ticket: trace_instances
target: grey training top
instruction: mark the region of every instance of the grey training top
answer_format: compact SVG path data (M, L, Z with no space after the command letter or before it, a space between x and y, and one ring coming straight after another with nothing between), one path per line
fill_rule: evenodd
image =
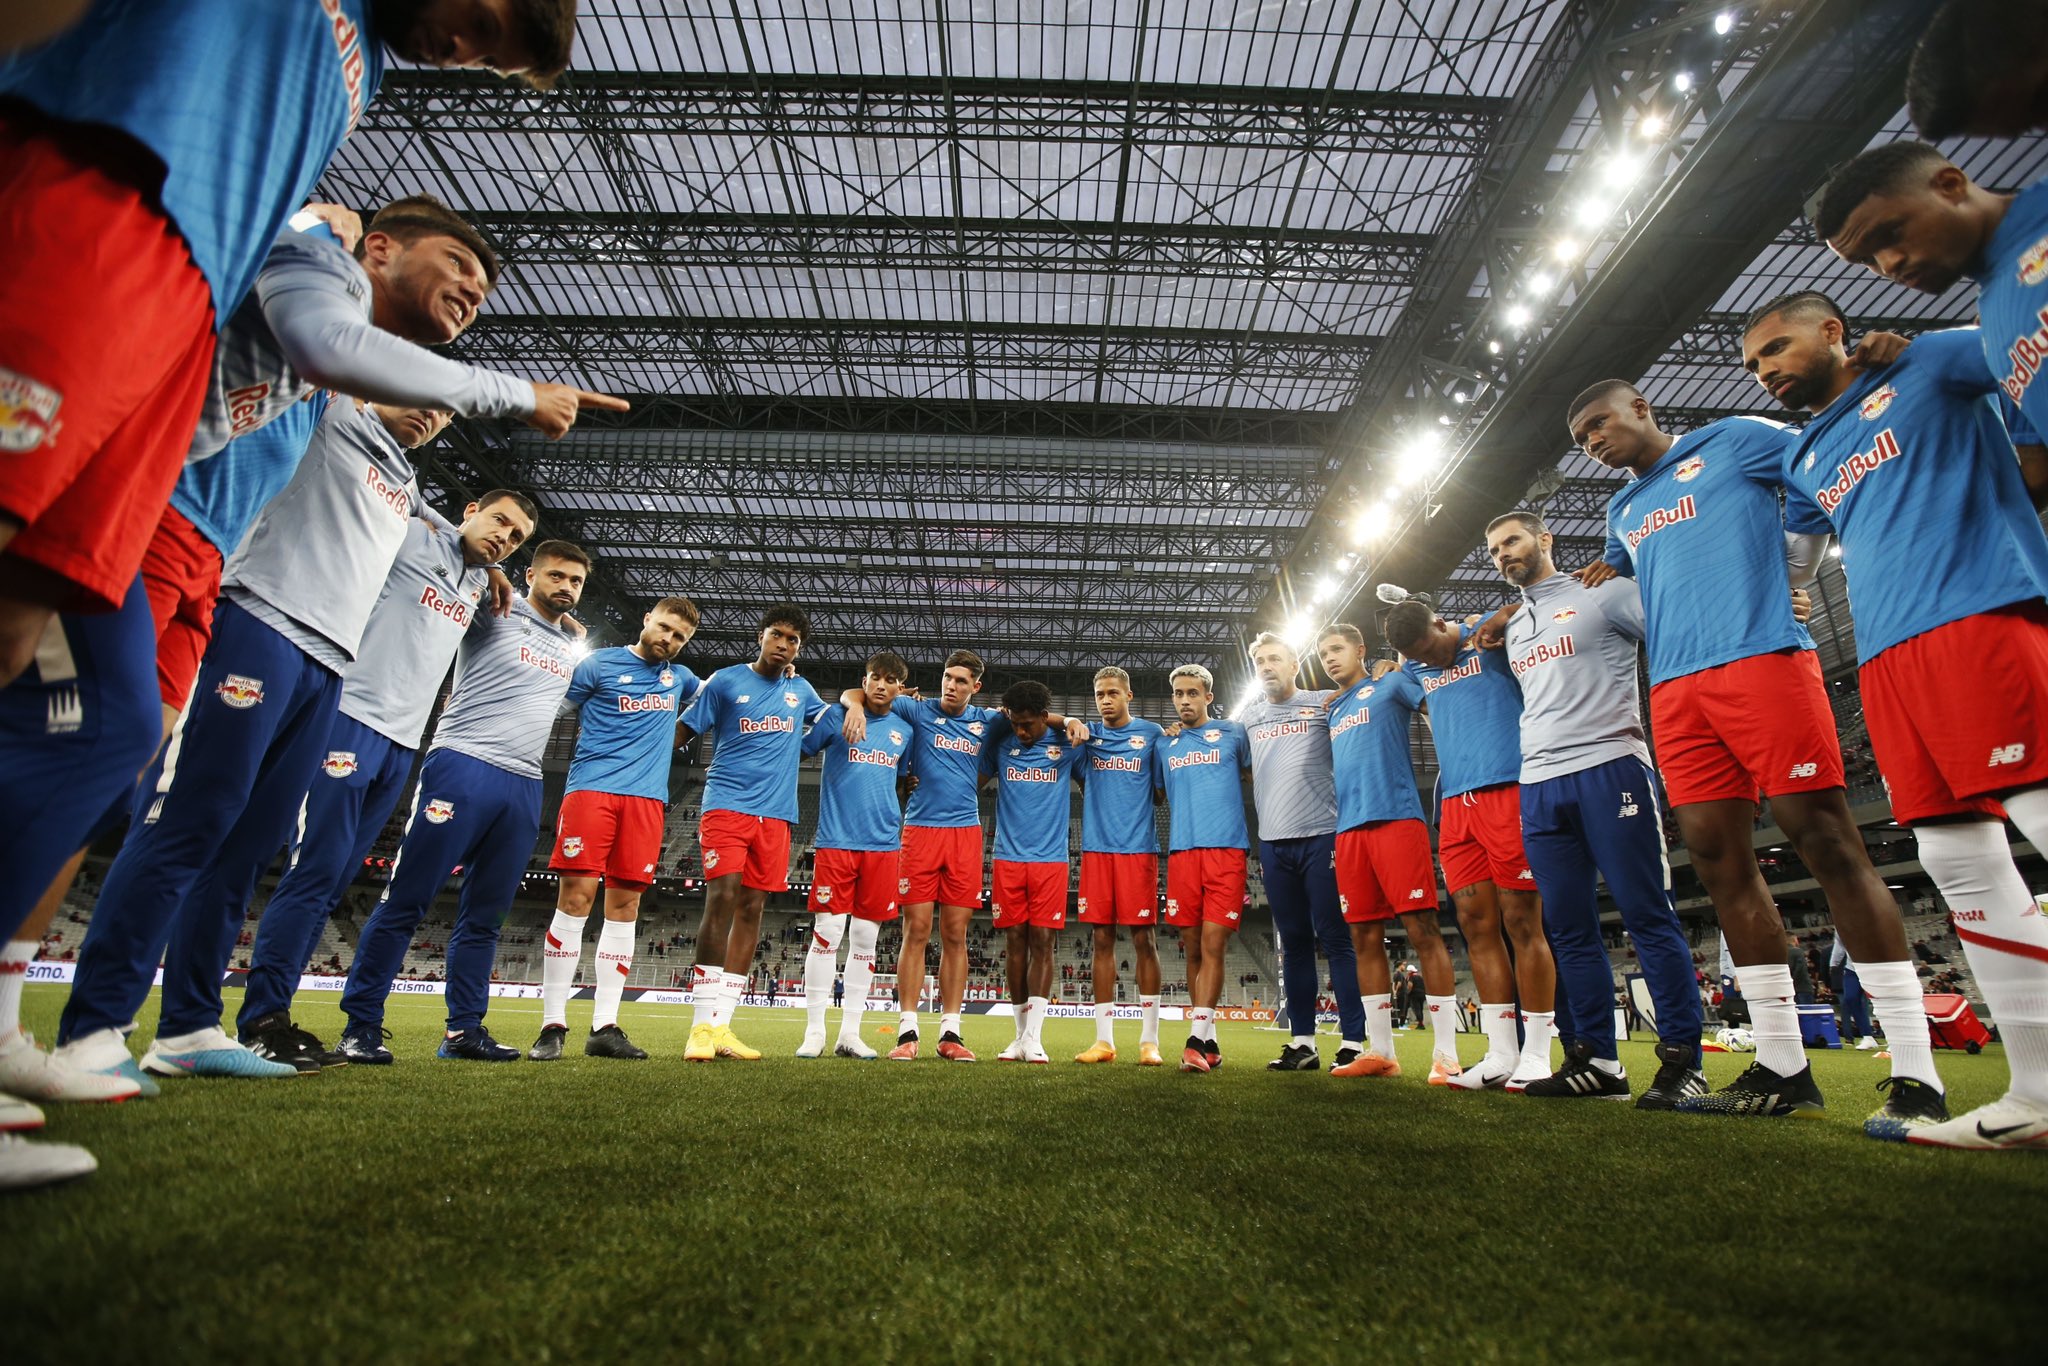
M421 518L412 519L362 636L357 658L344 675L339 711L407 749L417 749L439 688L475 615L489 578L486 568L464 564L460 535Z
M1280 840L1335 833L1337 826L1337 807L1326 701L1334 694L1328 691L1297 690L1285 702L1273 703L1261 695L1238 718L1246 728L1250 743L1254 803L1261 840Z
M537 779L541 776L540 759L574 671L574 639L566 629L549 623L523 598L514 602L512 613L502 619L486 611L475 613L458 652L452 697L435 734L432 750L449 749L520 775Z
M1521 783L1565 776L1627 755L1649 762L1637 680L1639 647L1645 636L1645 618L1636 582L1620 577L1591 590L1567 574L1557 573L1523 590L1524 602L1507 623L1505 643L1510 664L1523 693Z

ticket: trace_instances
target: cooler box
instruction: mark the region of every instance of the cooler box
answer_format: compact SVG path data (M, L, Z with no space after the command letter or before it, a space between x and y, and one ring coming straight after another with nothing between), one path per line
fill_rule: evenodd
M1797 1008L1803 1047L1837 1049L1842 1046L1837 1023L1832 1007L1820 1004L1799 1004Z
M1978 1053L1983 1045L1991 1041L1991 1035L1963 996L1955 994L1929 994L1923 997L1923 1007L1928 1017L1932 1046L1938 1048L1960 1049L1972 1054Z

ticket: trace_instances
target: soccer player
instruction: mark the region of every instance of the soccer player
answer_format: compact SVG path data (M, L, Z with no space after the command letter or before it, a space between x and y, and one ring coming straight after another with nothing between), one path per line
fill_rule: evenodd
M1213 675L1202 665L1185 664L1169 676L1178 729L1163 745L1162 778L1170 805L1166 922L1182 932L1191 1002L1190 1028L1180 1064L1183 1072L1209 1072L1222 1066L1213 1017L1220 998L1229 937L1241 926L1246 889L1249 836L1244 813L1244 783L1250 779L1250 746L1244 727L1234 720L1212 717Z
M881 925L898 917L902 815L896 788L901 761L913 743L913 727L890 711L908 677L909 667L899 655L884 650L867 659L862 686L866 724L860 741L849 740L844 727L846 705L837 702L820 716L803 741L804 754L824 753L813 884L808 903L815 920L804 971L807 1026L797 1057L816 1058L824 1052L826 1008L837 978L837 952L843 938L847 950L841 1025L834 1051L840 1057L872 1060L879 1054L861 1038L861 1025L875 970L875 946Z
M1581 573L1589 586L1616 572L1636 578L1643 602L1657 761L1686 848L1712 902L1750 1010L1755 1063L1720 1092L1679 1102L1687 1112L1781 1117L1824 1107L1804 1051L1782 923L1758 864L1752 839L1761 796L1825 894L1838 927L1873 966L1881 1016L1899 1038L1886 1105L1865 1124L1868 1135L1902 1142L1909 1127L1948 1118L1898 907L1875 872L1850 810L1833 714L1811 638L1794 619L1789 596L1793 574L1805 583L1825 549L1825 535L1787 535L1779 503L1785 455L1798 438L1791 429L1767 419L1735 416L1675 438L1659 429L1653 408L1633 385L1610 379L1575 397L1566 415L1574 442L1593 460L1631 476L1609 501L1604 559Z
M1912 56L1906 92L1909 112L1916 129L1931 141L1966 134L1987 137L2017 137L2033 129L2048 128L2048 0L1949 0L1928 22Z
M519 1050L496 1042L484 1024L498 931L534 851L541 824L541 755L572 677L577 636L563 621L580 599L591 563L587 553L571 543L551 539L535 546L527 573L529 592L505 618L476 613L458 651L453 688L422 767L403 841L379 906L362 927L340 1007L348 1019L338 1049L353 1063L390 1064L393 1054L382 1044L385 1002L416 928L456 867L463 878L456 920L446 948L447 1024L436 1056L450 1060L506 1062L519 1060Z
M414 517L364 630L356 661L345 671L335 717L329 726L322 758L296 818L299 836L284 874L265 906L255 936L237 1029L239 1039L261 1056L283 1062L310 1051L322 1061L348 1061L291 1021L290 1010L300 978L326 923L404 791L436 696L474 615L487 606L488 567L530 536L539 514L529 499L498 488L466 506L462 524L450 531L423 517Z
M1155 938L1158 896L1158 835L1153 811L1164 786L1158 760L1163 730L1157 723L1130 715L1132 694L1127 671L1113 666L1099 669L1093 679L1095 702L1102 719L1089 727L1085 760L1078 768L1083 791L1083 852L1077 908L1078 920L1092 927L1095 1041L1074 1060L1087 1065L1114 1061L1113 1019L1117 982L1117 926L1129 926L1141 1009L1140 1066L1164 1065L1158 1044L1160 968Z
M617 1015L632 962L639 905L657 870L676 734L675 719L702 684L691 671L673 662L696 632L700 611L685 597L663 597L644 615L641 633L632 645L596 650L577 663L565 700L580 711L579 733L558 818L557 836L549 867L559 875L558 905L545 939L543 974L543 1027L529 1054L536 1061L560 1059L567 1032L566 1005L580 961L583 932L603 880L603 924L596 948L594 1013L584 1050L587 1056L634 1060L648 1057L619 1028Z
M349 666L413 515L422 510L407 443L430 440L446 419L422 410L356 406L332 404L294 478L255 521L224 573L225 595L189 702L137 799L131 830L102 887L61 1024L60 1040L94 1071L121 1067L128 1061L120 1031L141 1007L160 954L165 966L159 1030L142 1067L159 1075L281 1075L320 1068L310 1055L282 1064L261 1059L222 1032L220 984L257 879L288 838L293 817L313 779L340 694L340 674Z
M1520 797L1524 843L1542 898L1545 926L1557 962L1567 1059L1560 1071L1525 1087L1526 1096L1629 1099L1631 1091L1614 1042L1614 980L1599 926L1597 878L1605 878L1656 1004L1658 1072L1636 1103L1639 1109L1665 1109L1708 1088L1699 1067L1702 1012L1687 942L1673 907L1656 776L1649 766L1636 681L1638 648L1644 636L1642 601L1635 583L1623 579L1592 589L1555 569L1549 532L1535 512L1515 511L1495 518L1486 531L1488 552L1504 579L1521 589L1522 600L1506 623L1506 652L1522 690Z
M1780 404L1815 414L1786 458L1787 525L1795 531L1835 533L1855 615L1860 691L1876 760L1886 780L1895 819L1914 830L1922 863L1948 903L1960 942L2006 1045L2012 1087L2003 1098L1944 1123L1909 1129L1910 1142L1963 1148L2048 1148L2048 924L2013 862L2000 817L2009 818L2030 840L2048 840L2048 541L2027 496L1974 328L1924 335L1884 372L1861 375L1847 363L1842 313L1826 295L1807 290L1771 300L1752 315L1743 343L1744 364ZM1930 696L1927 679L1961 677L1996 706L1954 706Z
M684 1055L687 1061L710 1061L716 1057L755 1060L762 1055L742 1042L730 1027L732 1013L746 987L758 943L761 912L768 893L786 890L790 859L790 834L798 814L797 789L805 730L826 708L809 682L790 672L812 625L806 612L790 603L767 607L759 621L757 660L719 670L701 688L683 718L677 735L683 744L696 734L712 735L714 747L703 794L699 836L707 884L705 913L699 929L698 964L707 970L695 982L695 1017Z
M1362 1076L1399 1076L1393 1042L1392 977L1385 941L1385 924L1397 916L1415 952L1425 988L1434 1045L1429 1085L1447 1085L1463 1071L1458 1059L1455 974L1439 928L1437 886L1428 830L1416 786L1410 746L1411 722L1425 700L1420 682L1400 670L1369 679L1363 633L1354 625L1334 622L1318 634L1318 658L1336 689L1328 710L1338 812L1337 866L1340 912L1350 928L1368 1030L1366 1053L1350 1064Z
M997 791L997 819L990 898L995 928L1006 934L1008 983L1016 1015L1017 1037L997 1055L997 1061L1050 1062L1042 1043L1042 1029L1050 992L1057 931L1067 923L1071 782L1088 749L1052 726L1051 693L1043 683L1026 680L1010 686L1001 700L1012 734L985 747L980 764Z
M1327 708L1332 692L1297 689L1300 664L1295 649L1275 634L1263 631L1252 642L1248 653L1262 693L1242 715L1250 750L1263 879L1282 948L1283 988L1292 1037L1268 1069L1317 1071L1322 1065L1315 1041L1318 996L1317 944L1328 960L1340 1027L1340 1048L1333 1074L1366 1075L1356 1064L1364 1057L1365 1022L1353 943L1343 918L1336 877L1337 804Z
M1401 667L1421 685L1439 765L1439 856L1467 947L1488 1042L1487 1057L1450 1081L1461 1090L1500 1087L1516 1093L1549 1074L1556 972L1529 861L1523 847L1519 796L1521 695L1503 650L1479 648L1471 625L1451 626L1421 600L1411 598L1394 606L1383 625L1388 642L1408 661ZM1523 1040L1516 1046L1516 994L1522 1006ZM1513 947L1512 969L1503 942L1503 932Z

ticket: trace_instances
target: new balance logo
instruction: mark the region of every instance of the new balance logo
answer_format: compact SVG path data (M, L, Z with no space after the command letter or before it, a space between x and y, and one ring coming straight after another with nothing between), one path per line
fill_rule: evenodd
M1813 777L1818 773L1818 763L1808 762L1794 765L1787 776L1792 779L1801 779Z
M2016 743L1992 749L1986 766L1996 766L2016 764L2025 761L2027 746L2023 743Z
M1639 807L1631 793L1626 791L1621 794L1621 802L1618 813L1619 818L1632 817L1638 815Z

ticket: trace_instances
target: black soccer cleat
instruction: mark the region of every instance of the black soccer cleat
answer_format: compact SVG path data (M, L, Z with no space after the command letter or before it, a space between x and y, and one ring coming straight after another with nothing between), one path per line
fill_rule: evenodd
M528 1053L530 1060L541 1061L559 1060L562 1056L567 1032L566 1026L559 1024L545 1025Z
M584 1051L587 1056L629 1060L644 1060L650 1057L648 1053L634 1045L617 1024L611 1024L592 1032L586 1042Z
M393 1054L383 1046L382 1040L391 1037L391 1032L376 1026L350 1024L344 1031L336 1051L348 1062L361 1065L391 1065L394 1060Z
M300 1074L317 1073L327 1064L322 1061L329 1053L310 1033L297 1029L285 1012L272 1012L253 1021L240 1035L240 1042L263 1059L291 1066ZM344 1065L348 1059L339 1055L333 1055L340 1059L336 1065Z
M1632 1095L1624 1072L1612 1073L1593 1065L1590 1048L1582 1045L1575 1049L1561 1068L1551 1076L1530 1082L1523 1091L1524 1095L1542 1098L1591 1098L1626 1102Z
M1760 1063L1753 1063L1735 1081L1718 1091L1682 1099L1672 1107L1681 1113L1765 1117L1817 1116L1824 1110L1824 1101L1813 1079L1810 1064L1791 1076L1782 1076Z
M488 1062L508 1062L520 1060L519 1050L498 1043L483 1026L479 1026L444 1038L438 1048L436 1056L443 1059Z
M1947 1122L1950 1117L1944 1092L1931 1085L1909 1077L1891 1076L1876 1083L1876 1089L1887 1093L1884 1105L1865 1120L1863 1128L1865 1136L1883 1141L1906 1142L1912 1130Z
M1685 1107L1680 1103L1706 1096L1710 1088L1704 1074L1694 1065L1695 1051L1688 1046L1659 1044L1654 1049L1661 1064L1650 1085L1636 1101L1636 1108L1644 1110L1669 1110Z
M1268 1071L1319 1071L1321 1066L1319 1052L1314 1047L1290 1044L1284 1047L1279 1057L1267 1064Z

